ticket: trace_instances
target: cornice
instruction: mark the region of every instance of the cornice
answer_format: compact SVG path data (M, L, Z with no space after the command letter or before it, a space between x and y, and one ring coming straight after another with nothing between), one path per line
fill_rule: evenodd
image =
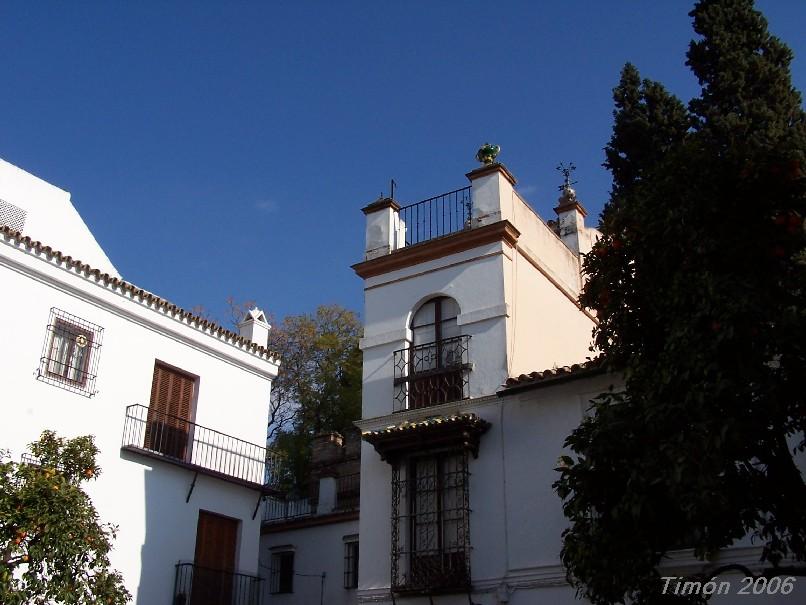
M517 184L517 180L507 168L504 164L498 163L494 163L482 166L466 174L466 176L471 182L474 180L493 173L498 172L504 176L513 186Z
M467 229L421 243L399 249L389 254L358 263L352 266L357 275L365 279L429 261L488 244L498 242L503 242L510 247L514 247L520 235L520 231L506 219L482 227Z

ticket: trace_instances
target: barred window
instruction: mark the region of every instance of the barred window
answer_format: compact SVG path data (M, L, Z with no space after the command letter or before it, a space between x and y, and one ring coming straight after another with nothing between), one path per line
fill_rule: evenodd
M435 455L410 457L400 464L393 466L393 485L392 572L394 589L400 592L460 591L470 586L469 500L467 458L466 452L443 452Z
M90 397L96 394L95 383L100 349L102 342L103 328L57 308L51 308L47 331L37 375L38 379L78 394Z
M270 594L293 593L294 564L294 551L273 552L271 556L270 577Z
M357 588L358 584L359 543L357 539L349 539L345 538L344 547L344 588L349 589Z

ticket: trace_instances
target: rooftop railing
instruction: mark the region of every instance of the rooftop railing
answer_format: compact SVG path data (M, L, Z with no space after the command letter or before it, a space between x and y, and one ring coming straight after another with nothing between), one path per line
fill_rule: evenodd
M173 605L261 605L261 586L262 578L256 576L203 567L192 563L178 563L176 567L175 583Z
M275 488L280 481L282 469L281 457L263 447L194 423L180 417L169 415L141 405L129 405L126 410L122 442L122 449L138 452L202 472L257 487Z
M409 246L436 238L469 228L471 215L471 186L446 193L400 208L398 212L401 224L405 229L405 246Z
M468 398L470 364L469 359L469 334L424 344L408 347L394 352L394 411L422 408Z
M314 509L309 498L294 498L288 499L280 497L267 497L265 503L263 521L267 523L278 523L304 517L310 516L314 514Z

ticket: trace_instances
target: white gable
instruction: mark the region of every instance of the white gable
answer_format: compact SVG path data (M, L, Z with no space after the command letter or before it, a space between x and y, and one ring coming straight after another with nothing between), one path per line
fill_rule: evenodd
M6 225L48 246L113 276L120 277L117 271L84 222L72 203L69 193L5 161L0 158L0 225Z

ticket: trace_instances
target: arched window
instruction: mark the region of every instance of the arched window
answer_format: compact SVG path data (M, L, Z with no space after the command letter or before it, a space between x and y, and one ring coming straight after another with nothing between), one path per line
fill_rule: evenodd
M439 297L428 300L420 307L414 315L411 322L411 327L413 335L413 345L415 346L442 341L449 338L459 336L459 329L457 323L457 317L459 313L459 306L453 298L447 297Z
M401 409L416 409L465 398L467 394L467 372L469 368L467 349L468 336L462 336L457 321L459 306L453 298L441 296L433 298L423 303L411 319L412 341L409 347L396 353L395 368L396 399Z

